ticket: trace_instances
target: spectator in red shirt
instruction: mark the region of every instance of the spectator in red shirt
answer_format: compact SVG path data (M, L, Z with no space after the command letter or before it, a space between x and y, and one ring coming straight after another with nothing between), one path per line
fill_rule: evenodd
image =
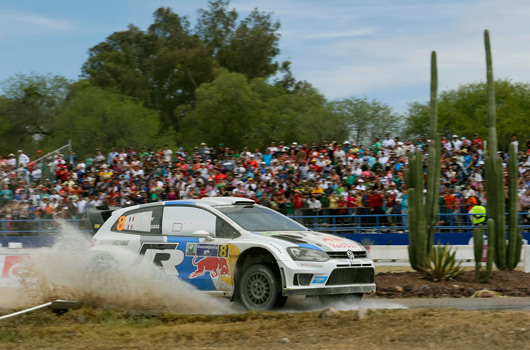
M475 148L479 150L482 150L482 140L480 138L478 133L475 133L474 136L473 140L471 141L471 145L474 149Z
M380 215L384 213L383 209L384 199L380 191L376 191L370 190L370 194L368 199L370 210L370 214L375 215ZM373 218L371 223L375 224L375 218Z

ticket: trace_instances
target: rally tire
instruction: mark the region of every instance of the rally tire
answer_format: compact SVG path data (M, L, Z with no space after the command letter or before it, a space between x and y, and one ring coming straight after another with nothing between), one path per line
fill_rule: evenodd
M242 275L239 284L238 292L240 301L245 308L249 310L254 310L265 311L273 309L277 303L281 303L283 301L279 291L279 285L278 280L273 272L268 266L260 264L255 264L246 269Z
M288 299L288 297L286 296L282 296L280 293L277 297L276 301L273 307L275 309L280 309L284 307Z
M354 294L344 294L324 295L320 295L319 298L322 304L332 306L338 304L348 306L357 306L360 304L364 294L362 293L356 293Z

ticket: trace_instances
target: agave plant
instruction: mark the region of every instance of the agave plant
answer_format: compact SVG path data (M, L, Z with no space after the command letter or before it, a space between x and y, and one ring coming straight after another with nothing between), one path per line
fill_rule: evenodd
M428 280L435 281L448 280L456 278L464 271L461 265L461 262L457 262L455 255L456 255L456 251L452 251L452 249L445 245L438 245L433 248L428 256L424 267L420 267L419 270Z

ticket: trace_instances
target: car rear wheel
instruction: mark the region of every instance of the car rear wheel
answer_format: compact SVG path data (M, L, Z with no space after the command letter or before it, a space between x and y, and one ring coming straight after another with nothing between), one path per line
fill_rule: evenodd
M239 285L239 298L244 307L250 310L260 310L262 311L269 310L285 301L279 292L279 285L274 273L267 265L257 264L251 266L243 272Z
M115 290L122 285L119 273L119 266L116 260L112 256L105 254L100 254L91 259L87 267L85 276L87 284L94 290L100 292Z
M362 299L364 293L356 293L354 294L341 294L327 295L323 295L319 296L320 301L324 304L329 305L338 304L350 306L358 306Z

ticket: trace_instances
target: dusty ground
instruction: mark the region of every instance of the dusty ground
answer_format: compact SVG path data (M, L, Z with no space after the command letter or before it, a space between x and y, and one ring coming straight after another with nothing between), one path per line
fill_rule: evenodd
M9 320L0 321L0 349L212 349L420 349L528 349L530 338L530 311L491 312L487 311L464 311L452 309L418 309L339 311L329 310L299 313L272 312L268 313L249 313L223 316L141 315L90 309L80 309L58 316L48 311L38 311Z

